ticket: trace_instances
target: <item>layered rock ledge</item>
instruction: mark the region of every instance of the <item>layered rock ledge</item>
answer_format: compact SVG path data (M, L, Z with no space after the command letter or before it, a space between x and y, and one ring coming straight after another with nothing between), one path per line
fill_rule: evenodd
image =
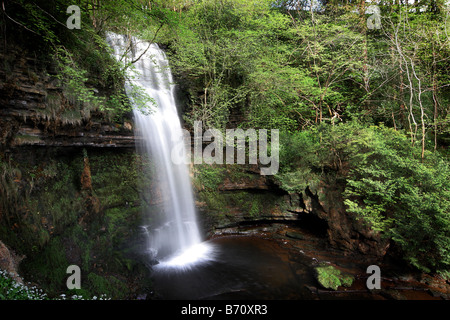
M4 61L0 69L0 148L5 149L26 146L41 146L62 147L71 146L110 147L134 147L136 143L131 120L113 121L95 107L87 104L80 105L74 98L63 91L63 86L55 76L54 71L50 70L48 62L42 61L14 47L8 47L7 51L0 52L0 60Z

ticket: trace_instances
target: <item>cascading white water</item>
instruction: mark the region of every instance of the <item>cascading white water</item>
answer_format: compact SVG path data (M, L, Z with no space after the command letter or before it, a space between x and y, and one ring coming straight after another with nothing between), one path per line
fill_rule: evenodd
M130 82L143 89L157 103L151 113L145 113L135 108L133 112L136 126L135 134L142 137L142 151L148 153L155 163L159 186L163 200L162 211L159 215L159 219L150 226L145 226L148 237L148 249L153 258L160 261L159 267L181 267L211 258L210 248L201 242L202 238L198 225L194 200L188 167L185 163L186 154L183 146L179 153L183 134L175 101L174 88L172 76L165 53L155 44L150 44L137 38L108 33L107 40L114 50L117 59L137 60L134 64L136 74L131 77L126 85L127 93L132 101ZM174 155L182 158L173 160ZM176 146L178 153L172 153ZM129 52L124 54L127 47Z

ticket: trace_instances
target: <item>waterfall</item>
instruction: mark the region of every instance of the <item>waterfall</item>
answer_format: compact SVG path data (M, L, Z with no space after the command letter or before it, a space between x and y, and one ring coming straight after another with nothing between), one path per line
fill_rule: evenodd
M143 138L139 150L148 154L155 164L156 170L156 179L163 202L162 208L158 214L152 213L152 225L144 226L148 239L147 249L152 259L158 260L161 266L171 266L178 267L211 258L209 248L203 243L197 219L194 198L188 168L185 161L186 153L184 149L182 129L175 100L173 79L165 53L155 44L150 44L137 38L108 33L107 40L114 50L117 59L127 59L134 62L134 74L128 77L125 89L132 102L132 85L141 88L156 104L150 113L134 108L133 112L135 123L135 135ZM176 160L172 157L182 157ZM172 152L176 148L177 152Z

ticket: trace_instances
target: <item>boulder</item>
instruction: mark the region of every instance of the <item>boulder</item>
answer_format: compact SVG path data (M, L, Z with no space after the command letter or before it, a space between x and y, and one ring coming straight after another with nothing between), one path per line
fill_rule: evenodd
M318 265L320 266L315 267L315 275L317 280L321 286L327 289L337 290L339 286L350 287L353 283L354 277L348 274L345 274L335 267L331 265L323 264Z
M26 257L25 256L21 256L16 254L12 251L1 241L0 242L0 269L4 270L10 273L13 279L17 281L18 282L23 283L23 282L18 273L18 266L21 260L22 260Z

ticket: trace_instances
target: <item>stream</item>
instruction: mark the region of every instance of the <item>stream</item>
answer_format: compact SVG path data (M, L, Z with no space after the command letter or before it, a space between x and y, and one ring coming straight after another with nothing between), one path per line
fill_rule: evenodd
M208 260L185 268L153 267L154 292L151 299L176 300L407 300L437 300L448 299L448 285L441 288L431 287L423 281L419 281L409 274L402 274L386 265L381 266L383 271L380 290L368 290L366 283L368 276L366 269L370 263L366 257L354 255L348 256L339 251L328 247L326 239L297 228L280 224L276 226L263 226L225 230L210 237L204 244L210 248ZM339 287L336 291L321 287L315 277L314 269L321 261L334 266L343 272L353 275L355 279L351 287Z
M308 298L308 292L301 290L301 280L296 277L286 260L288 251L284 250L275 242L254 236L225 236L207 241L212 250L213 259L205 263L201 263L183 270L172 268L157 269L154 274L156 291L165 299L294 299L303 299Z

